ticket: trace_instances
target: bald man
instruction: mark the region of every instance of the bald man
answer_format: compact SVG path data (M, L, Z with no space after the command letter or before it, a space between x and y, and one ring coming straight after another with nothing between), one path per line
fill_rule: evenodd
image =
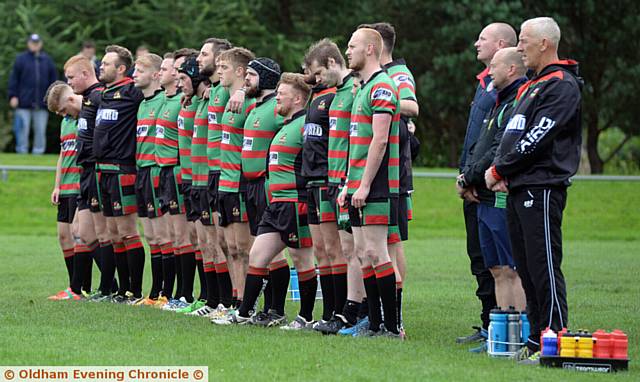
M471 106L459 169L461 174L465 166L469 148L477 141L483 122L495 104L497 95L490 75L488 67L494 55L499 49L516 46L516 32L510 25L502 23L492 23L483 29L474 45L477 52L477 60L485 65L484 70L477 75L478 83L473 101ZM489 323L489 312L496 304L494 289L494 280L484 263L478 235L477 214L477 204L464 199L463 207L467 237L467 253L470 259L471 272L476 278L477 284L476 295L481 302L482 308L480 317L482 322L481 327L474 327L477 331L468 336L458 337L456 343L463 343L483 342L487 339L487 331ZM478 346L470 351L481 351L485 349L484 342Z
M508 223L515 264L523 285L526 296L528 317L531 324L531 333L526 345L515 357L519 362L526 364L539 364L540 334L546 326L557 332L568 326L568 310L564 277L561 270L562 252L561 223L571 177L577 172L581 149L581 95L582 81L578 74L578 63L572 60L559 60L557 51L561 35L559 25L550 17L541 17L525 21L521 26L520 41L517 48L522 55L525 66L534 72L533 78L519 89L511 119L507 126L494 163L485 173L486 186L495 191L508 191Z
M495 54L489 67L489 73L497 93L497 101L482 126L478 140L471 146L462 172L458 177L456 185L460 196L471 203L476 203L480 245L485 265L489 270L494 280L497 305L504 308L512 306L521 311L525 309L525 297L521 282L515 270L508 233L506 207L507 194L503 192L494 192L486 188L484 174L492 163L513 109L513 103L518 89L526 80L526 70L519 52L513 47L499 50Z
M393 266L388 252L386 239L389 225L397 225L397 207L399 191L399 170L398 166L400 105L398 91L394 82L381 67L382 38L376 30L363 28L355 31L350 39L346 53L350 69L357 73L362 82L352 104L349 144L349 169L347 177L347 185L340 194L338 201L341 205L347 205L356 248L362 248L356 253L363 254L361 258L363 278L369 309L369 335L384 335L397 338L403 338L398 329L396 302L396 279ZM382 320L381 308L385 312Z

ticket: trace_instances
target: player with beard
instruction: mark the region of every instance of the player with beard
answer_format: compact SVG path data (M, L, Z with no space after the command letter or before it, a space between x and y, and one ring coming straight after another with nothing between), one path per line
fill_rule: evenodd
M60 152L56 168L55 184L51 196L51 203L57 206L57 229L60 246L62 250L69 280L69 287L55 295L49 297L50 300L80 300L81 296L71 291L71 285L73 278L73 260L74 256L73 223L77 207L77 199L80 188L79 178L80 168L76 163L76 156L77 118L82 105L82 96L74 94L70 86L61 81L56 81L48 88L45 98L48 110L63 117L60 127Z
M265 211L258 228L258 235L251 249L249 270L247 274L243 302L237 311L229 312L226 316L212 322L220 325L258 323L256 315L253 320L250 316L265 279L269 273L269 264L287 247L297 268L300 285L301 303L300 312L297 318L284 328L292 330L310 329L313 323L312 316L317 286L317 282L311 249L312 245L307 223L306 182L301 173L302 167L302 145L304 126L305 106L310 90L301 74L285 73L281 76L276 98L278 114L284 118L283 126L275 135L269 148L268 161L269 193L271 202ZM287 283L274 279L279 277L281 273L272 273L273 281L273 292L272 311L280 315L282 319L269 321L273 327L284 320L284 306L286 298Z
M396 304L395 272L387 248L386 239L389 225L394 225L397 219L398 177L398 122L400 118L398 93L394 82L381 67L380 58L383 43L380 34L373 29L363 28L355 31L348 44L347 54L350 69L358 72L362 82L353 102L350 127L349 168L346 187L339 196L339 204L348 204L351 224L353 230L355 245L364 249L362 274L369 307L369 334L401 338L398 328ZM385 312L383 319L380 307Z
M313 328L326 334L336 334L342 327L356 325L358 306L364 294L359 260L353 251L353 239L346 226L335 224L340 213L335 202L341 187L345 185L348 150L348 135L350 120L350 113L353 97L351 92L353 85L353 78L336 44L327 38L317 42L310 47L304 60L309 71L315 78L317 83L327 88L336 88L335 97L328 108L327 168L328 187L320 189L314 193L314 197L326 196L320 204L314 203L321 208L316 210L316 215L324 208L329 210L321 213L321 221L319 225L322 239L331 264L330 280L324 280L321 272L321 283L324 289L327 283L332 282L334 296L328 295L323 288L323 300L333 301L334 315L328 320L324 318ZM307 136L308 146L312 143L311 136ZM348 273L350 282L348 290ZM321 207L327 203L329 207Z
M138 170L136 178L136 194L138 215L142 223L145 237L151 249L152 288L147 299L156 301L162 288L162 256L173 256L173 245L169 239L169 232L166 219L162 218L162 211L158 194L160 169L157 165L156 158L156 147L155 143L157 118L164 101L164 94L160 86L160 67L162 63L162 58L155 54L149 53L136 58L133 77L136 88L140 89L146 98L140 103L137 115L137 134L136 165ZM151 302L141 297L131 303L138 304L150 304Z
M268 205L268 198L266 177L267 171L266 165L269 147L276 132L282 127L283 117L277 113L277 106L275 89L281 76L280 65L270 58L258 58L249 62L245 79L246 96L250 98L256 98L256 106L249 114L244 125L244 136L242 150L242 168L247 181L247 213L252 237L257 235L259 223ZM272 300L281 301L283 296L272 297L274 292L286 294L286 290L289 282L289 266L282 252L273 259L269 266L269 274L264 290L264 297L265 301L263 310L256 316L255 323L264 326L271 326L278 325L284 321L284 312L272 308ZM273 289L273 282L280 283Z
M144 249L137 230L135 214L136 210L135 190L136 168L135 163L137 110L144 97L141 91L134 86L133 80L125 75L132 66L132 56L128 49L115 45L107 46L100 70L100 78L105 84L97 114L94 135L94 151L97 160L96 169L98 173L101 208L108 221L115 222L118 234L124 245L126 255L119 255L115 263L119 270L124 268L124 257L130 273L130 295L126 293L121 281L121 287L113 302L125 302L142 297L142 283L144 268Z
M223 230L228 249L233 285L237 295L243 295L245 277L249 259L249 252L252 243L246 211L246 180L241 168L241 157L244 123L248 114L255 107L255 100L251 98L246 98L240 112L225 111L220 121L222 128L222 135L220 145L220 177L218 191L218 211L220 215L220 225ZM229 94L233 94L243 87L248 64L254 57L253 53L243 48L233 48L220 53L217 65L217 71L221 86L227 88ZM222 314L231 306L225 306L225 301L220 301L224 308L217 313ZM239 303L237 299L232 305L237 308Z
M199 245L203 255L203 268L206 281L206 300L196 301L190 306L178 311L199 316L208 316L219 306L221 297L220 289L224 290L223 294L230 303L232 291L231 279L228 273L225 256L220 242L222 235L217 228L217 191L219 175L219 162L220 158L219 149L221 133L217 122L221 117L228 98L228 91L219 85L215 64L218 53L232 47L227 40L215 38L208 38L204 43L197 57L197 62L200 73L203 77L207 77L212 84L208 94L208 101L203 102L197 110L194 128L194 142L192 142L193 178L192 200L200 215L199 223L196 222ZM220 287L216 270L217 263L221 274Z
M75 93L83 96L82 108L78 117L77 143L77 154L76 163L81 166L80 179L80 191L78 199L78 235L81 241L75 245L73 258L74 276L71 289L79 294L82 289L90 289L92 264L90 248L95 246L96 239L99 243L99 248L94 251L96 262L101 270L100 291L91 297L94 299L109 299L111 294L117 290L118 286L113 277L113 270L104 273L104 268L115 269L114 247L112 241L116 237L109 232L106 219L100 211L98 193L98 187L95 169L95 156L93 152L93 133L95 125L95 119L101 96L102 86L96 78L92 62L81 55L71 57L65 64L64 70L69 84ZM107 274L111 274L111 279L105 279Z

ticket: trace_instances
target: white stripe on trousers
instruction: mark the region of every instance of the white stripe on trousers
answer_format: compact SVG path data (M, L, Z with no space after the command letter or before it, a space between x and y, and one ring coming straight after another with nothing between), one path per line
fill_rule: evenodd
M543 204L545 239L548 271L550 279L550 289L551 305L549 315L549 320L548 327L551 327L553 314L554 300L557 305L561 328L564 327L563 319L559 302L557 296L555 281L555 273L553 267L552 251L551 242L550 225L549 212L550 196L551 190L543 190Z

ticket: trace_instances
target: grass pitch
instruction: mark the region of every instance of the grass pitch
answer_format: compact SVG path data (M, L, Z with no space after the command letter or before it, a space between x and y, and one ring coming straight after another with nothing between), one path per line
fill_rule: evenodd
M279 330L248 327L216 327L205 320L151 309L117 305L46 301L47 296L65 287L66 273L55 235L55 209L48 202L53 180L53 173L10 172L6 182L0 181L0 281L0 363L6 365L208 365L210 380L270 380L275 378L287 380L494 380L498 379L537 380L637 380L640 332L640 290L638 286L640 231L638 183L579 182L570 188L564 224L565 251L563 269L566 277L572 329L620 328L629 334L630 371L612 376L597 375L539 368L519 367L511 361L467 353L468 347L454 344L455 336L470 333L470 326L478 322L479 304L473 294L474 284L465 250L461 202L455 197L452 180L416 179L414 220L410 227L411 240L406 245L409 272L405 285L404 315L409 340L402 342L385 339L361 339L328 337L313 333L290 333ZM0 155L0 163L54 165L55 157L40 157ZM297 303L287 302L287 314L292 319L297 311ZM320 315L321 303L317 301L316 318Z

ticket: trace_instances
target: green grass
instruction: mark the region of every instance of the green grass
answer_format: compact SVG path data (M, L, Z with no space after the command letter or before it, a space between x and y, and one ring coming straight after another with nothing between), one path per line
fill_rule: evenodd
M206 321L151 309L105 304L50 302L45 297L65 286L65 270L55 236L55 209L48 201L54 174L10 172L7 182L0 182L0 257L3 263L0 272L0 363L7 365L209 365L210 380L272 380L328 380L492 380L509 378L515 380L637 380L640 372L637 362L631 363L629 372L611 376L593 375L557 370L518 367L510 361L467 353L467 347L453 344L453 337L468 332L477 321L479 305L473 294L474 285L465 251L461 204L454 194L452 180L416 179L415 219L411 226L412 239L407 246L409 272L405 290L405 319L409 340L402 343L391 340L325 337L311 333L292 333L248 327L215 327ZM630 359L638 360L640 337L640 293L638 288L640 231L637 183L578 182L570 189L564 224L565 252L563 268L567 280L571 328L621 328L630 335ZM298 304L287 303L288 317L294 316ZM38 157L39 164L49 165L47 157ZM322 309L318 300L317 316ZM0 163L8 163L1 154Z

